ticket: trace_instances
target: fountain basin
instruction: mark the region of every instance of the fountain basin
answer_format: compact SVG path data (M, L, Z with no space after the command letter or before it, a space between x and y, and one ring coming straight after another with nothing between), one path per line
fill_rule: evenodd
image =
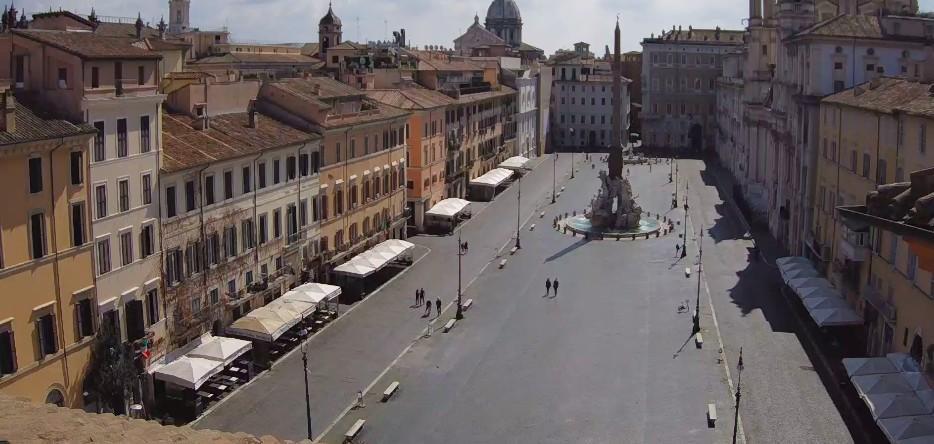
M592 224L591 220L584 215L578 215L566 219L564 223L568 230L578 234L587 235L595 239L606 238L630 238L634 235L638 237L658 233L661 229L661 225L656 219L644 217L641 218L637 227L627 229L605 228L597 227Z

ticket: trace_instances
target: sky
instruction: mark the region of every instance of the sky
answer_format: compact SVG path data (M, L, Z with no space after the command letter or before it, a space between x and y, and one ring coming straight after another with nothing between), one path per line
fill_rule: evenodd
M641 39L675 26L703 28L743 29L749 0L516 0L523 19L523 41L543 49L548 55L560 48L572 48L573 43L580 41L590 43L592 52L602 56L605 44L611 46L616 15L620 18L622 51L639 50ZM392 31L405 27L410 46L439 45L452 48L454 39L472 24L475 13L483 23L490 0L451 0L440 2L429 0L333 0L333 8L343 22L344 40L391 40ZM328 7L327 0L191 0L191 26L213 30L227 25L233 41L274 43L317 41L317 23ZM145 21L155 25L163 15L168 23L168 0L17 0L15 6L28 14L60 8L88 15L93 5L98 15L135 18L139 12ZM934 0L920 0L921 10L934 12Z

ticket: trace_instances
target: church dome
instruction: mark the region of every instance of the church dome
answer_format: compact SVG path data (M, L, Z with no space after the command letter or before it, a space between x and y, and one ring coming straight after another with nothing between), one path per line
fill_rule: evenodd
M514 0L493 0L488 9L486 17L487 20L510 19L521 20L521 16L517 5Z
M341 22L340 18L336 16L333 11L331 6L329 3L329 8L327 14L320 19L319 25L335 25L340 26Z

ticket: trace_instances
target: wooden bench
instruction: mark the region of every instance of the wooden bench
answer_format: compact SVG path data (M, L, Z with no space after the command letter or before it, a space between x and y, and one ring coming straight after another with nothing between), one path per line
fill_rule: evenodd
M707 406L707 417L708 427L711 428L715 427L715 423L717 419L716 407L714 403L709 403Z
M456 322L456 319L452 318L447 321L447 322L444 326L444 332L449 332L454 326Z
M467 310L472 306L473 302L473 300L472 299L468 299L462 303L462 310Z
M398 389L400 384L398 381L394 381L387 387L383 393L382 402L387 402L394 394Z
M352 442L359 433L361 432L366 421L363 419L358 419L345 433L345 438L344 442Z
M701 333L697 333L695 336L695 340L696 348L700 349L703 345L703 339Z
M507 262L507 259L503 259L499 262L499 266L497 266L501 269L504 268Z

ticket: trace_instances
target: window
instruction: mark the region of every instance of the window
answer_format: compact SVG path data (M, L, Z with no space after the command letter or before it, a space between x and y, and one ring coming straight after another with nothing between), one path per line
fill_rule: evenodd
M921 123L919 130L919 152L923 154L926 152L926 123Z
M881 185L886 183L886 172L887 167L886 160L882 159L877 159L877 176L876 180L877 184Z
M182 256L180 248L175 248L167 253L166 260L166 278L170 286L180 283L182 278Z
M281 237L281 209L275 209L273 213L273 236L276 240Z
M838 81L834 81L834 93L839 92L844 90L845 88L845 83L842 81L836 80Z
M45 222L43 213L31 214L29 227L30 233L30 246L33 259L39 259L45 256L46 252L47 252L45 242Z
M117 119L117 157L126 157L128 154L128 146L127 123L127 119Z
M235 257L237 254L237 234L236 229L233 225L229 227L225 228L224 239L225 257Z
M14 336L12 330L8 330L0 332L0 376L15 373L17 369L14 342Z
M306 198L300 201L299 220L299 225L304 228L307 224L307 211L308 207Z
M145 70L144 66L140 65L138 68L137 77L138 85L144 85L145 83Z
M191 314L194 315L199 314L201 311L201 300L199 296L196 295L191 298L190 302L191 310Z
M75 317L77 330L78 340L94 335L94 312L92 311L91 300L92 299L86 298L79 301L75 304Z
M296 178L296 159L293 155L286 158L286 181L293 180Z
M220 247L220 237L217 232L213 232L208 236L207 241L207 254L208 264L213 265L217 265L219 261Z
M145 299L147 310L147 319L148 321L147 326L151 326L156 323L161 319L160 315L160 311L158 293L158 289L151 289L146 294Z
M170 218L176 216L176 190L175 186L168 186L166 189L166 216Z
M147 153L151 151L151 139L150 116L140 116L140 153Z
M70 153L70 176L72 185L78 185L83 183L83 153L79 151L74 151Z
M257 164L257 169L258 189L262 189L266 187L266 166L265 162L261 162Z
M84 213L84 202L80 202L71 204L71 215L72 237L72 246L77 247L82 246L86 241Z
M243 245L244 251L255 247L255 239L253 227L253 219L246 219L241 222L241 229L242 233Z
M217 288L214 288L210 290L209 295L210 304L212 305L216 305L219 301L219 292Z
M335 161L340 163L341 159L341 148L340 143L336 143L335 154ZM384 140L384 149L386 148L385 145L385 137ZM376 136L374 136L375 140Z
M266 243L268 239L268 218L266 214L259 215L259 244L262 245Z
M273 184L279 184L280 182L280 163L279 159L274 159L273 162Z
M204 192L205 201L205 205L211 205L215 203L214 179L214 175L209 175L205 177Z
M146 225L142 227L140 234L140 248L141 258L146 258L154 253L154 229L153 225Z
M851 151L850 162L850 169L855 173L857 169L857 152L854 150Z
M130 265L133 261L133 245L132 232L128 231L120 234L121 263L122 266Z
M230 295L236 295L237 291L236 286L236 279L232 279L227 282L227 293Z
M224 174L224 199L227 200L232 199L233 195L232 180L233 180L232 175L232 171L226 171L222 174Z
M913 282L915 280L917 269L917 256L909 249L908 257L907 268L906 272L907 278Z
M869 178L870 174L871 164L871 158L869 153L863 153L862 176L865 178Z
M299 154L299 168L301 176L304 177L309 175L309 158L308 154ZM353 143L352 146L353 148Z
M98 121L93 124L97 132L94 139L94 161L97 162L104 161L106 157L105 148L105 125L103 121Z
M100 86L99 75L99 68L97 67L92 67L91 70L91 88L99 88Z
M96 215L98 219L106 217L108 215L106 185L100 184L95 187L96 211Z
M118 181L118 185L119 207L120 212L124 212L128 211L130 207L129 198L129 184L127 179L123 179Z
M29 193L38 193L43 190L42 163L42 159L38 157L33 157L28 159L29 189Z
M843 65L842 62L834 62L834 70L841 70L843 69Z
M105 238L98 241L96 246L97 250L98 275L102 275L106 273L110 272L111 268L109 239Z
M242 167L242 190L243 194L247 194L251 192L251 188L252 182L250 167Z
M58 350L58 345L56 336L54 316L51 314L46 314L35 321L36 323L36 330L38 338L38 348L39 354L38 359L40 360L49 355L55 354Z
M151 174L147 173L142 175L141 181L142 187L141 186L142 194L142 201L144 205L149 205L152 201L152 191Z

